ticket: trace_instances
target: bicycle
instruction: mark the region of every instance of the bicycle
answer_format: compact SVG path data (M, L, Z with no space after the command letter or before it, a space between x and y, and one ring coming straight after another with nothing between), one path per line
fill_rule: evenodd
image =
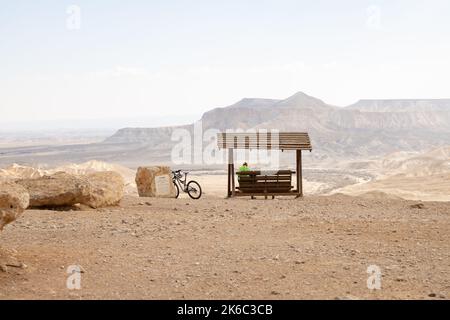
M184 192L188 193L189 196L193 199L198 199L202 196L202 191L201 187L199 183L193 180L192 180L187 183L187 178L188 172L184 172L184 180L181 179L183 179L183 175L180 170L175 170L177 171L172 171L173 178L172 179L175 186L176 191L176 195L175 199L179 197L180 189Z

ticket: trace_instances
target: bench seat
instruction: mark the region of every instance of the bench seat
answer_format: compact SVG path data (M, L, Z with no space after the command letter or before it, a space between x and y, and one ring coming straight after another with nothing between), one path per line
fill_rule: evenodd
M245 193L250 195L265 194L275 194L280 193L285 194L291 191L292 187L292 174L296 172L289 170L280 170L278 171L272 172L269 174L259 171L251 171L237 172L239 186L237 188L240 192Z

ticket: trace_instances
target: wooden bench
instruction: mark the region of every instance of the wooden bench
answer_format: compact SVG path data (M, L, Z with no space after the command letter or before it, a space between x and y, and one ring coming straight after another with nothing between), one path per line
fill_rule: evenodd
M291 195L292 183L292 174L296 172L289 170L280 170L272 172L251 171L237 172L239 186L235 189L239 189L239 195L256 196L272 196L273 199L275 195Z

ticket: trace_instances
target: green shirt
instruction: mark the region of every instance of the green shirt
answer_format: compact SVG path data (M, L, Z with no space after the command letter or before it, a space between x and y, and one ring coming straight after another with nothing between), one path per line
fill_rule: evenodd
M248 166L244 166L244 165L240 167L239 170L241 172L249 171L249 170Z

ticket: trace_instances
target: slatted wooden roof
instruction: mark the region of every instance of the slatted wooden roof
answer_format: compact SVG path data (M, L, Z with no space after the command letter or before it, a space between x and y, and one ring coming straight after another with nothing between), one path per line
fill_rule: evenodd
M243 133L235 133L231 132L222 133L218 133L218 147L222 149L262 149L285 150L312 150L310 139L308 133L304 132L271 132L263 131L265 132Z

